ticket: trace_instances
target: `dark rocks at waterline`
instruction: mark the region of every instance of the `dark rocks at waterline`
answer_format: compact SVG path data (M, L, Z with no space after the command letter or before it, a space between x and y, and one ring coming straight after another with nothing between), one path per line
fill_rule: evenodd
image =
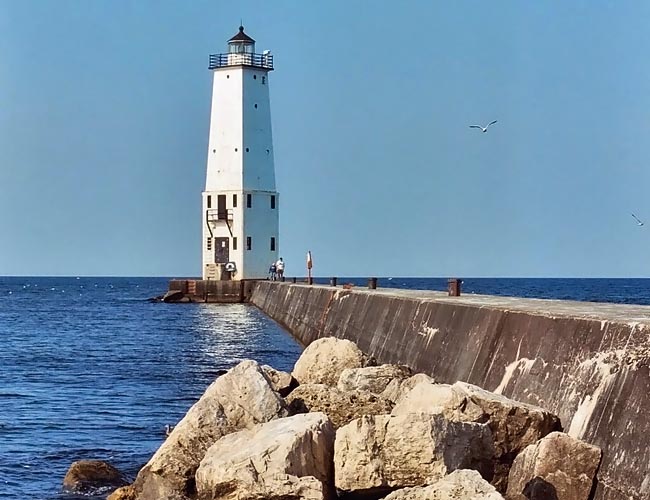
M188 303L192 302L192 299L184 294L182 291L176 290L171 290L162 295L160 295L147 299L148 302L154 303L158 303L162 302L167 303Z
M103 461L97 460L81 460L72 463L63 480L63 489L69 492L86 494L104 492L124 486L128 484L128 482L119 470L113 466Z

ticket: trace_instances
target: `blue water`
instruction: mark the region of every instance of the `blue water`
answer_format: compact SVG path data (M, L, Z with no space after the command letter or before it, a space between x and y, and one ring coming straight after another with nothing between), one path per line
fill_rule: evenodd
M73 498L60 492L61 481L71 462L81 459L108 460L132 478L162 442L164 425L177 422L219 373L248 357L289 371L300 353L300 347L290 336L254 308L243 305L221 305L149 303L145 299L166 290L166 278L11 278L0 278L0 495L0 499L66 499ZM463 292L531 297L650 304L650 279L468 279L464 279ZM445 278L380 278L379 286L402 288L445 290ZM366 278L339 278L339 283L352 282L360 286L367 284Z
M244 358L252 358L284 370L292 367L300 352L300 346L287 334L253 307L242 305L163 304L144 301L166 289L167 279L95 278L0 278L0 483L0 499L57 499L72 498L60 493L61 481L71 462L81 459L108 460L132 478L162 442L165 424L177 422L215 378L219 370L229 368Z

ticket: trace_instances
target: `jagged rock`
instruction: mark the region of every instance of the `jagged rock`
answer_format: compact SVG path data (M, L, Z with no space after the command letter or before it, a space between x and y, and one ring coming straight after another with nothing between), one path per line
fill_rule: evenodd
M335 387L322 384L307 384L299 386L290 393L286 400L292 414L312 412L322 412L327 414L336 429L361 416L368 415L380 415L390 413L392 406L390 402L369 392L355 391L344 392Z
M350 391L354 390L371 392L376 395L381 395L392 380L397 380L401 381L410 377L412 373L408 367L388 364L378 366L369 366L361 368L350 368L343 370L337 384L338 389L344 391Z
M526 447L551 432L561 429L559 418L543 408L518 402L467 383L458 382L453 385L422 383L415 386L393 409L392 414L397 415L415 412L441 414L452 420L487 423L492 431L495 450L495 475L492 483L503 493L507 490L508 473L515 456Z
M332 337L325 337L312 342L302 353L295 365L292 375L300 384L326 384L332 386L336 385L343 370L347 368L360 368L372 364L372 360L367 357L353 342Z
M290 373L277 370L268 365L263 365L262 368L270 382L274 390L284 397L285 397L298 385L297 382Z
M288 410L284 401L272 388L267 377L256 362L248 360L240 363L211 384L196 404L192 406L151 459L139 473L134 484L139 500L154 500L174 498L180 498L194 493L194 475L208 448L224 435L265 422L288 415Z
M332 461L335 433L331 422L324 413L311 413L276 420L225 436L209 448L196 473L196 483L198 494L203 500L286 499L323 499L333 496L333 474Z
M396 404L417 385L421 383L428 383L432 384L435 383L433 378L423 373L419 373L405 379L394 379L387 385L381 396Z
M453 470L466 468L478 470L487 479L491 478L493 447L491 432L486 424L449 421L441 415L423 414L407 414L396 416L383 415L362 417L337 430L334 458L336 487L346 493L375 495L388 492L393 489L431 484Z
M63 488L67 491L79 493L90 493L103 492L126 485L128 483L118 469L111 465L103 461L97 460L80 460L72 463L63 480Z
M503 500L503 498L490 483L484 480L477 471L463 469L454 471L432 485L424 487L415 487L398 490L388 495L384 500L499 500Z
M184 297L184 293L182 291L176 290L170 290L164 294L162 298L162 301L166 303L180 302Z
M601 449L560 432L553 432L537 442L525 448L515 459L510 472L506 497L509 500L588 500L601 457Z
M135 490L132 485L127 485L129 486L124 486L119 488L112 493L108 496L107 500L137 500L137 494Z

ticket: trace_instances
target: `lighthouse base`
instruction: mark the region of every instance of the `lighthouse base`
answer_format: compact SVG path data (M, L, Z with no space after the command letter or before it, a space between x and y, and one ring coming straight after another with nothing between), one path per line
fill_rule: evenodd
M169 282L168 293L173 292L181 292L173 295L174 299L168 302L188 302L211 303L243 303L248 302L252 292L255 280L228 281L224 280L182 279L174 279Z

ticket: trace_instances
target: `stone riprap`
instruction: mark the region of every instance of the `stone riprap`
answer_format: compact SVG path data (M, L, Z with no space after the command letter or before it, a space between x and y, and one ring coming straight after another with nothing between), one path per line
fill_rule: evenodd
M440 414L451 420L457 421L486 423L490 428L494 445L494 478L492 482L502 494L506 492L509 470L515 457L527 446L534 443L551 432L561 429L559 419L551 413L539 407L518 402L497 394L491 393L471 384L456 381L454 385L429 383L425 382L417 385L402 397L400 401L392 410L392 415L401 415L411 413L421 413Z
M316 340L306 348L296 363L292 374L299 384L323 384L334 386L338 383L341 374L345 369L365 367L373 362L358 348L356 344L348 340L343 340L329 337Z
M430 485L430 486L406 488L398 490L386 496L384 500L503 500L503 496L499 494L493 486L483 479L477 471L460 469L454 471L448 475Z
M532 498L542 500L542 496L536 492L543 491L545 495L558 500L589 500L595 477L601 458L601 450L596 447L562 433L554 432L526 448L517 456L511 469L506 498L510 500L524 500Z
M647 396L650 378L650 307L468 295L449 297L442 293L425 291L345 289L323 286L282 283L258 282L253 289L250 302L284 326L304 345L328 336L351 340L367 355L382 363L405 365L414 371L428 374L438 382L451 384L461 380L518 401L544 408L559 417L564 430L571 436L597 446L604 451L599 471L593 500L625 500L648 497L650 493L647 466L650 461L650 419L637 418L650 412L650 400Z
M336 343L325 341L313 344L295 364L308 372L311 365L319 372L319 379L331 384L300 384L283 399L278 392L286 389L288 377L268 366L262 367L254 361L245 360L218 378L178 424L131 485L117 489L109 500L265 500L406 499L497 500L503 498L490 483L496 465L502 464L510 475L513 491L530 492L542 482L563 493L580 495L594 486L595 465L592 447L555 432L529 445L515 459L516 467L498 459L503 450L519 450L524 442L544 433L541 422L557 420L545 411L463 383L451 385L433 383L429 377L414 375L396 365L351 373L334 362L328 371L322 361ZM564 466L548 449L558 447L564 461L581 465ZM444 397L427 401L433 393L420 390L436 388ZM381 396L390 386L394 401ZM294 414L295 401L302 401L301 413ZM347 352L354 352L355 345L339 344ZM338 430L333 420L340 419Z
M244 361L211 384L203 395L178 424L151 459L139 473L134 484L139 500L158 500L164 498L183 498L192 496L195 492L195 473L208 448L224 435L278 418L289 415L285 401L275 392L261 367L254 361Z
M279 419L245 430L224 436L208 449L196 473L196 484L199 497L206 500L238 500L259 498L283 500L291 496L320 499L333 497L334 480L332 462L335 432L329 419L324 413L310 413Z
M440 415L420 414L413 413L399 416L386 415L362 417L337 430L334 456L336 487L344 492L365 495L387 493L394 489L431 484L457 469L475 468L490 480L492 473L493 446L490 429L484 424L451 421Z

